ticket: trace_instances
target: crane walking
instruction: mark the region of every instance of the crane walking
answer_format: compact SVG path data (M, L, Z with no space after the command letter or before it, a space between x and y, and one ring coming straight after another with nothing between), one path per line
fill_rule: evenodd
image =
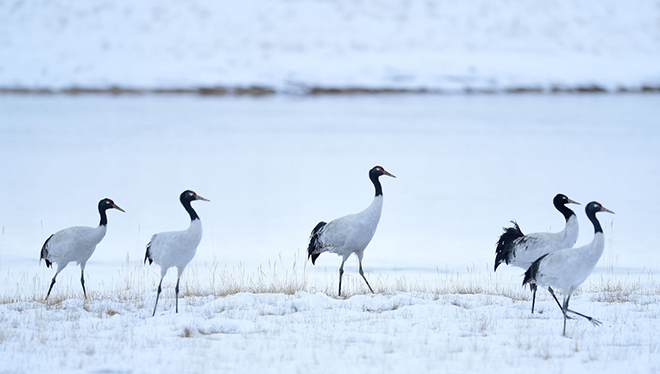
M176 299L176 313L178 313L178 299L180 278L187 264L191 261L195 254L202 237L202 227L200 218L192 207L191 202L196 200L209 201L209 200L198 195L194 191L186 190L180 196L180 201L186 211L189 213L191 221L189 228L182 231L164 232L153 235L150 241L147 245L144 262L155 263L161 266L161 278L158 287L156 300L152 316L155 316L158 300L162 290L162 282L169 268L175 266L177 269L177 281L175 289Z
M53 277L45 300L47 300L56 281L57 276L70 262L75 261L81 266L81 277L80 279L85 299L87 298L85 286L84 273L86 263L94 252L97 245L101 242L105 235L107 230L107 218L106 211L109 209L116 209L122 212L125 212L109 198L104 198L98 204L98 209L100 216L100 222L98 227L75 226L61 230L51 235L44 243L41 250L40 260L45 260L46 266L51 268L53 262L57 264L57 270Z
M342 261L339 271L339 288L338 295L341 295L341 289L344 263L351 254L355 253L359 262L359 273L373 294L373 290L363 273L362 262L364 251L373 237L380 219L383 202L382 186L378 178L383 175L397 178L380 166L375 166L369 172L369 177L375 188L375 196L372 202L366 209L359 213L341 217L327 223L322 221L317 224L312 231L308 248L308 256L314 265L319 255L324 252L334 253L342 257Z
M535 260L548 253L551 253L561 249L573 247L578 237L579 230L577 217L573 211L566 206L566 204L575 204L579 205L579 203L562 194L557 194L552 201L555 207L565 218L565 226L562 231L555 233L543 232L524 235L516 222L512 221L513 227L505 228L503 233L497 243L494 270L496 271L499 265L504 262L508 265L515 266L527 270ZM533 294L532 307L532 313L534 313L536 290L536 286L530 286ZM558 305L561 307L558 300L556 300Z
M563 335L566 336L566 327L567 313L572 313L585 318L595 325L601 324L601 322L591 317L573 311L568 308L571 295L579 285L583 283L591 273L602 255L604 248L604 236L602 228L596 216L597 212L615 213L603 207L599 202L589 202L585 209L587 216L594 226L594 236L591 243L580 247L562 249L558 251L544 255L535 261L525 273L523 285L547 287L549 292L556 298L552 286L562 290L563 298L562 310L564 317L564 324Z

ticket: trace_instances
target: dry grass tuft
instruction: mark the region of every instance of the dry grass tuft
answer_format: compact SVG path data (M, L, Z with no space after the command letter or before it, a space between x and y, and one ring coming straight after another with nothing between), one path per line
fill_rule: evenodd
M243 263L232 267L220 266L220 261L215 256L210 264L191 263L181 279L180 302L185 302L185 298L200 297L222 297L239 293L275 293L293 295L299 292L322 293L337 299L338 278L335 272L307 269L311 265L306 259L306 254L299 251L289 258L278 255L277 259L249 270ZM429 294L438 301L446 296L475 295L488 296L488 305L506 302L503 298L515 302L526 302L531 300L531 291L519 285L517 277L494 272L489 268L478 271L473 266L460 273L435 272L417 275L391 273L381 274L367 269L366 275L377 294L390 295L406 292ZM107 300L115 302L129 302L136 308L152 308L159 278L159 267L144 266L140 260L132 260L129 255L112 279L104 280L103 288L90 290L90 301ZM617 303L633 302L645 304L659 301L660 286L656 285L650 274L645 273L635 281L617 279L613 274L603 274L594 282L593 277L574 294L589 292L592 302ZM44 300L50 278L50 272L43 277L25 275L11 292L0 296L0 304L40 303L49 308L62 308L64 303L71 300L82 300L82 291L75 275L59 280L48 301ZM343 276L342 298L371 294L357 272L348 271ZM163 282L162 299L174 299L175 272L171 271ZM112 316L118 314L117 307L107 307L93 310L101 316ZM83 310L92 312L88 303L83 303ZM456 306L467 307L458 300Z

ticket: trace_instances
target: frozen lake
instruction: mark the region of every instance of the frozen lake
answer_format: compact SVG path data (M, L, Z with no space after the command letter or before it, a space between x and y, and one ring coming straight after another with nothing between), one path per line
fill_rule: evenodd
M194 262L203 278L213 263L222 268L240 267L249 272L279 260L285 267L294 261L305 263L308 234L317 222L360 211L371 202L374 190L366 174L373 165L381 165L398 177L383 180L385 201L380 226L364 257L367 277L396 274L492 272L495 242L509 220L516 219L524 232L562 230L563 218L550 203L559 191L584 204L577 209L581 230L577 246L591 241L593 230L583 211L585 204L596 199L617 215L599 215L605 231L606 249L596 270L635 275L659 270L657 215L660 210L660 107L657 95L387 96L299 97L244 98L0 96L0 228L0 290L11 293L17 284L37 279L44 291L54 271L38 264L39 251L46 238L57 230L74 225L94 226L98 223L97 202L109 196L127 212L109 211L108 233L87 265L89 290L103 284L104 274L114 274L126 263L136 264L143 258L145 245L153 233L187 228L189 219L177 200L182 190L192 189L212 202L194 204L206 230ZM335 273L341 261L338 256L323 254L310 272ZM71 266L59 276L77 282L80 270ZM499 271L518 282L520 270L501 267ZM347 261L346 275L357 276L355 259Z

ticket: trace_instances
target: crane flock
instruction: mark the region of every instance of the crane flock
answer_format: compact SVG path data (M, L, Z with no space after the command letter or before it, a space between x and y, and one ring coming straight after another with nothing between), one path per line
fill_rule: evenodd
M613 212L594 201L586 205L585 212L594 227L594 235L591 243L574 249L579 230L576 213L565 205L579 203L562 194L557 194L553 200L553 205L565 218L565 228L558 232L542 232L524 235L517 222L512 221L513 226L505 228L496 245L494 271L503 263L525 270L523 285L529 285L532 292L532 313L534 313L537 287L546 287L560 308L564 318L564 336L569 313L585 318L596 326L600 321L568 308L571 296L579 285L587 279L602 255L604 246L603 230L596 216L597 212ZM370 205L359 213L344 216L328 222L321 221L314 227L309 238L308 257L314 266L319 255L325 252L334 253L342 257L339 273L338 297L341 295L344 264L351 254L355 254L359 264L359 272L370 292L374 291L364 274L362 263L364 252L374 235L380 219L383 205L383 191L379 178L383 176L396 177L380 166L376 166L369 170L369 179L374 184L375 196ZM152 316L155 316L164 278L170 267L177 267L177 281L175 289L176 311L177 314L180 278L184 270L193 258L202 238L202 225L199 217L191 205L192 200L210 201L189 190L181 193L179 200L190 217L190 225L187 230L158 233L152 236L146 247L144 262L155 263L160 266L160 277ZM72 227L61 230L51 235L42 246L41 257L49 268L56 262L57 268L49 287L45 300L50 296L58 274L71 262L76 261L81 267L81 281L84 297L87 298L84 277L85 265L107 232L107 210L114 209L124 212L113 200L105 198L98 203L100 222L98 227ZM552 288L561 289L564 303L559 302Z
M534 233L526 235L523 234L517 222L512 221L514 227L504 228L504 232L498 241L496 249L496 258L494 268L495 272L501 263L518 267L527 270L532 264L532 263L545 254L550 253L566 248L571 248L577 240L579 231L577 217L573 211L566 207L566 204L580 204L561 194L557 194L553 200L553 204L558 211L563 214L566 221L565 227L562 231L555 233ZM536 289L535 285L529 285L533 292L532 301L532 314L534 311Z
M566 321L568 312L584 317L595 325L599 325L600 321L596 320L591 317L569 310L568 306L571 295L587 278L591 274L602 254L604 249L604 236L602 228L596 216L596 212L605 212L614 213L597 202L591 202L586 206L585 211L587 216L594 226L594 236L590 244L575 248L566 248L544 254L534 261L525 274L523 285L547 287L551 295L556 299L552 287L562 289L563 299L562 310L564 318L563 336L566 334Z

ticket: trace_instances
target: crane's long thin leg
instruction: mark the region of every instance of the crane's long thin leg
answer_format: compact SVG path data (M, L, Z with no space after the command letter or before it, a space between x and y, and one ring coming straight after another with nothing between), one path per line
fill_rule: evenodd
M554 293L554 292L551 287L548 287L548 291L550 292L557 304L561 311L563 312L563 307ZM572 317L568 316L566 317L569 319L573 319ZM569 312L574 312L570 310L569 310Z
M47 300L55 283L56 283L56 274L52 279L49 289L46 296L45 300Z
M569 309L567 309L567 312L572 313L578 316L585 318L595 326L601 325L602 323L598 320L594 318L580 313ZM550 287L547 288L563 312L563 308L561 304ZM572 317L568 316L567 317L568 319L572 319Z
M56 277L58 273L56 273L52 279L47 295L45 299L46 300L47 300L55 283L56 283Z
M87 299L86 291L85 286L84 275L85 263L82 263L81 266L81 283L85 299Z
M64 267L60 268L59 264L58 267L58 268L55 274L52 279L49 289L46 296L45 301L47 300L51 292L53 287L56 282L56 278L59 273L64 269Z
M567 309L567 312L573 313L586 319L590 322L595 326L598 326L602 324L602 322L592 317L573 311L574 310ZM568 298L570 300L571 295L569 295Z
M559 301L555 294L554 293L553 289L550 287L548 287L548 290L554 299L561 310L563 311L563 309L562 305Z
M344 271L343 269L346 258L343 258L341 265L339 269L339 287L338 296L341 296L341 292L342 278Z
M162 289L161 285L162 286L163 277L161 277L161 279L159 283L157 294L157 296L152 317L155 316L156 309L158 302L159 296L161 293Z
M563 332L563 336L566 336L566 322L567 318L568 304L570 297L570 295L564 295L563 311L564 319Z
M359 261L359 273L362 277L366 283L372 293L374 293L373 289L372 288L364 275L362 264L361 256L358 257Z
M588 320L590 322L595 326L598 326L602 324L602 322L594 318L577 312L569 309L566 311L569 312L584 318Z
M535 303L535 299L537 288L536 284L530 284L530 287L533 293L532 307L531 311L532 315L534 313Z
M180 278L181 277L177 278L177 283L175 288L176 300L176 313L178 313L178 302L179 288L179 284Z

